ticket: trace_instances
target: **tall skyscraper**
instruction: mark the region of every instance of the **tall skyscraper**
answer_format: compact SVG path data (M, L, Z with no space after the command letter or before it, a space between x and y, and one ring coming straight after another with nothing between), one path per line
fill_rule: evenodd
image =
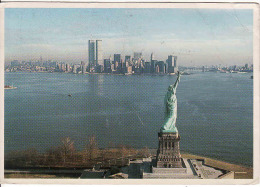
M102 44L102 40L96 40L96 66L101 65L103 62L103 55Z
M114 54L114 61L115 69L119 72L123 71L122 70L122 65L121 54Z
M121 54L114 54L114 64L116 62L121 63Z
M167 60L168 66L168 73L176 73L178 71L177 60L177 56L169 55Z
M168 67L173 67L174 65L174 56L173 55L169 55L168 57L167 64L168 62Z
M96 58L95 60L95 49L96 51L95 44L95 40L89 40L88 45L89 59L89 65L90 67L94 67L96 63L95 62Z
M168 65L168 73L174 73L174 56L172 55L168 55L167 63Z

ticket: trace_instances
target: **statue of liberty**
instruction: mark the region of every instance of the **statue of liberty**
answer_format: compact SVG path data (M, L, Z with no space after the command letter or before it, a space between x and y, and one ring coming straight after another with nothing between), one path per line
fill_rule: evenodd
M164 102L165 104L165 112L164 123L160 130L161 132L165 132L178 133L178 131L175 125L176 125L177 113L177 102L176 91L178 84L180 80L180 74L179 70L177 74L177 78L176 82L168 87L168 92L166 93Z

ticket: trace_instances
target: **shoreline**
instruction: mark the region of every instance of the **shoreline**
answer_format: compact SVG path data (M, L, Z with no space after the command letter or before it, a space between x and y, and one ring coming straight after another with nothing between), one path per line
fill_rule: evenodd
M253 168L253 166L237 162L233 161L225 160L220 159L222 158L213 157L201 154L196 154L198 153L191 152L184 150L180 150L181 156L185 155L183 156L190 155L192 157L197 157L210 159L219 161L229 164L231 164L247 168ZM158 148L149 148L149 151L150 149L152 155L156 155L157 149Z
M4 71L4 73L50 73L67 74L84 75L88 74L93 75L128 75L160 75L158 76L165 75L176 75L176 73L133 73L129 74L121 73L93 73L89 72L83 73L63 72L53 71L8 71ZM213 72L209 71L203 72L199 70L193 70L192 72L212 73L223 73L218 71L217 72ZM190 75L194 73L188 73L184 70L182 74L180 75ZM238 72L238 74L254 73L252 72L254 71L250 71L246 72ZM237 74L232 72L232 73L229 74Z
M204 159L206 165L217 168L230 171L233 171L235 176L235 179L252 179L253 177L253 167L245 166L246 165L235 164L209 157L198 155L193 154L186 152L182 151L181 154L182 158L199 159Z
M215 160L224 162L230 164L236 165L247 168L253 168L253 166L251 165L249 165L233 161L229 160L224 160L220 158L208 156L203 154L197 154L192 152L184 151L181 150L180 153L181 151L181 155L190 155L196 157L201 157Z

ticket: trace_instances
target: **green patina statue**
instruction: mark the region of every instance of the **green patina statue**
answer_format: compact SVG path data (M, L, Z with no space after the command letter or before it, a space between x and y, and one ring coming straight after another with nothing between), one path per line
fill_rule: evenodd
M160 130L161 132L165 132L178 133L178 131L175 125L176 125L177 113L177 102L176 91L178 84L180 80L180 72L178 71L177 75L177 79L175 83L174 84L169 86L167 94L165 96L165 101L164 99L165 105L165 114L164 123Z

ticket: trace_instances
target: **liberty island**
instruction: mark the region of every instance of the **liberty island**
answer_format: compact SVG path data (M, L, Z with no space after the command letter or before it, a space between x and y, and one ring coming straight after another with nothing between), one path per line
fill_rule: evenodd
M182 158L180 152L180 145L179 147L180 137L176 126L177 114L177 101L176 92L178 84L180 81L181 74L178 70L177 74L177 78L174 84L170 85L164 99L165 109L164 123L160 130L158 134L159 144L157 152L156 158L145 159L137 161L133 161L129 163L127 174L128 174L128 178L143 178L147 179L151 178L178 179L208 179L227 178L231 179L234 178L234 172L206 165L204 160L200 160L187 158Z

